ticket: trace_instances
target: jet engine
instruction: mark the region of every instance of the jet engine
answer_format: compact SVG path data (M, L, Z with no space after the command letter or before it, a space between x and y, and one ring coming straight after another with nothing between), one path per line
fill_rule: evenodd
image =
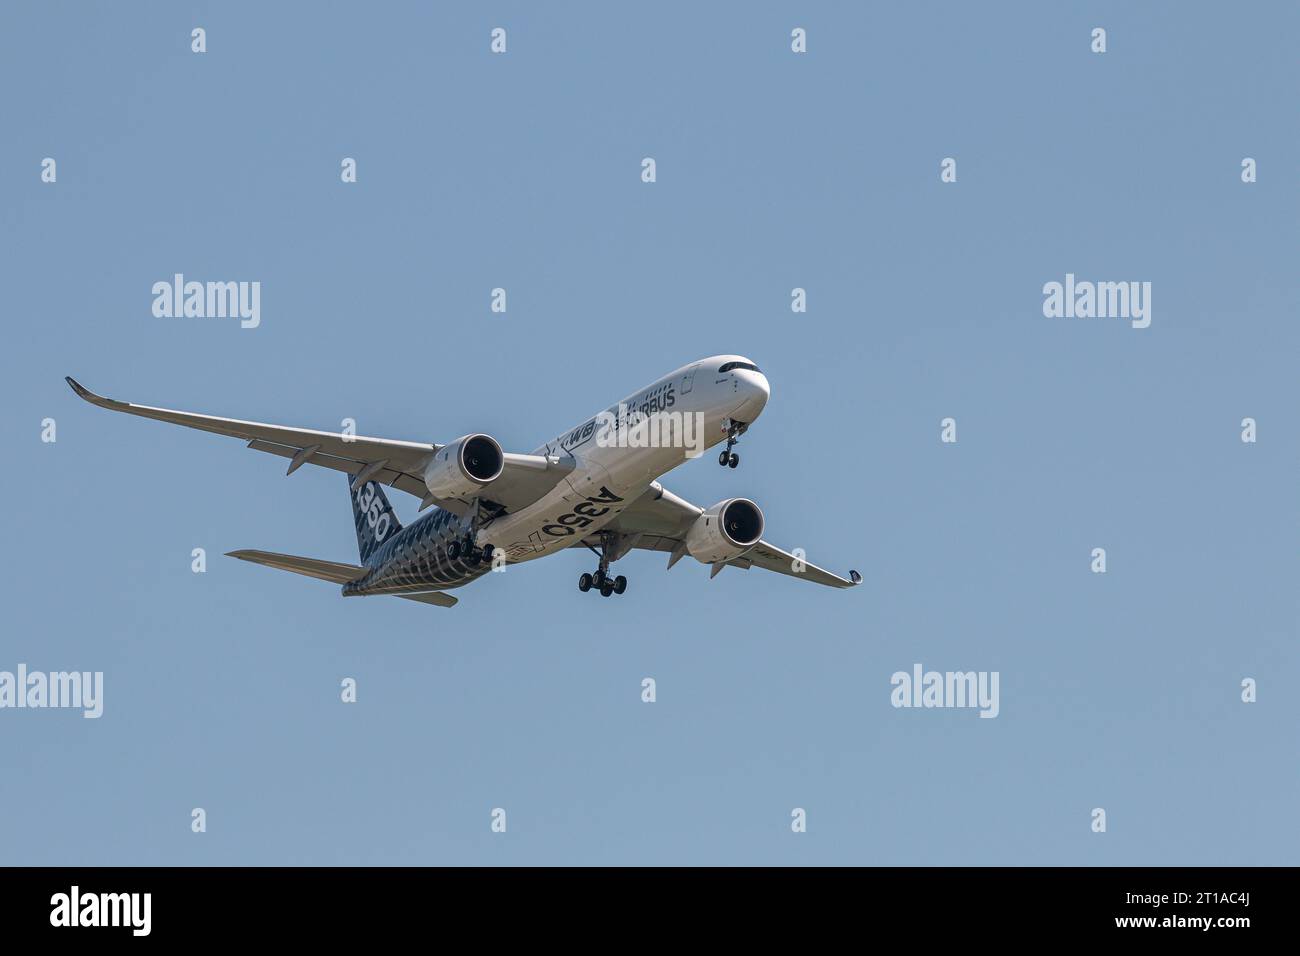
M485 434L473 434L465 436L442 447L430 461L424 472L424 485L434 497L444 499L469 500L479 495L482 489L500 476L504 467L504 454L497 441Z
M743 498L733 498L719 502L699 515L689 530L686 539L687 551L700 562L711 564L736 558L761 539L765 524L762 512L754 502Z

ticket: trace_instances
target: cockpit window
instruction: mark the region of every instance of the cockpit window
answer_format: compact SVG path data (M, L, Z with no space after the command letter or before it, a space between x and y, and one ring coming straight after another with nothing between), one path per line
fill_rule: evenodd
M738 369L749 370L757 372L762 372L757 366L746 362L733 361L726 363L719 368L718 372L723 373Z

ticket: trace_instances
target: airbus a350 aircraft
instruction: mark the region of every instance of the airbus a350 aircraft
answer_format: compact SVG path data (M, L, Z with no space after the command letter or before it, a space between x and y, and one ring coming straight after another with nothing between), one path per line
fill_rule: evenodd
M68 377L75 394L100 407L244 439L250 448L291 459L286 475L309 463L347 473L361 560L353 564L253 550L230 551L232 557L341 584L344 596L390 595L445 607L458 603L448 591L472 582L496 564L528 561L571 547L589 547L599 558L598 570L580 576L578 589L608 596L626 591L626 577L609 575L609 565L636 548L670 553L669 569L685 554L712 566L711 578L725 567L759 567L832 587L852 587L862 580L855 570L845 579L763 541L764 517L757 505L745 498L726 498L705 511L668 491L656 479L704 449L725 441L718 463L735 469L740 459L731 448L762 412L769 396L768 382L757 366L742 356L723 355L702 359L665 376L529 454L508 453L488 434L470 434L444 445L357 436L251 422L131 404L99 396ZM384 484L409 493L436 509L403 528L383 489Z

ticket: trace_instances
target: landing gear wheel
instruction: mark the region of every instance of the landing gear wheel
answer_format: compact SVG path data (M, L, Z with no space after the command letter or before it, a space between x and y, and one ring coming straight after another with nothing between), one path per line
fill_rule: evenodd
M732 448L737 444L739 436L745 433L748 427L746 423L735 422L729 419L724 421L727 436L725 448L719 455L718 459L720 466L734 468L739 464L739 456L732 452Z
M481 551L481 559L485 562L491 562L495 551L495 547L489 544L484 547Z
M599 562L597 570L591 573L584 573L579 580L579 589L585 592L594 589L605 597L624 593L627 586L627 579L620 575L616 577L609 573L611 554L619 554L626 553L627 547L620 548L620 537L612 532L600 532L600 549L585 541L581 542L598 556Z
M454 561L460 557L461 551L461 544L459 540L450 542L447 548L447 554L449 559Z
M472 566L476 566L482 562L482 552L478 549L471 546L466 550L466 562Z

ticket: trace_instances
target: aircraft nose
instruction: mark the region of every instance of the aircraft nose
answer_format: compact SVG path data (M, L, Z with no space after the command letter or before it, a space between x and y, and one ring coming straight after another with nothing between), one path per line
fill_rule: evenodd
M770 395L770 387L766 376L760 372L749 370L739 370L735 373L738 380L739 391L743 398L741 406L737 408L732 417L747 424L753 422L763 410Z

